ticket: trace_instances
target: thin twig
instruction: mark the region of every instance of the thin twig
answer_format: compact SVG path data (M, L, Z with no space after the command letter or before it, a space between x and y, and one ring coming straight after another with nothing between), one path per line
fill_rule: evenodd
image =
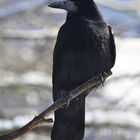
M0 140L12 140L17 138L31 130L36 127L36 126L45 122L49 122L47 123L52 122L52 119L47 119L46 121L45 117L47 117L47 116L63 106L67 104L67 102L72 100L81 94L86 91L89 91L94 88L98 86L102 83L102 79L105 79L111 75L113 74L111 73L113 72L109 71L107 72L103 74L102 73L102 78L101 75L94 77L83 84L70 92L67 97L63 98L61 98L55 102L40 114L34 118L34 119L24 126L17 130L8 134L0 136Z

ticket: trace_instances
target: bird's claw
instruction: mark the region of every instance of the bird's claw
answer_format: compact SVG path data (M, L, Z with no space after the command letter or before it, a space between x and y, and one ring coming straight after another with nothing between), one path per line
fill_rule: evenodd
M108 73L104 72L99 75L99 76L101 79L101 85L103 86L104 83L106 78L105 79L105 75Z
M70 101L69 96L65 93L67 92L62 92L61 95L61 97L65 99L66 105L65 104L64 108L68 108L70 103Z
M65 108L67 109L69 107L70 103L70 99L68 99L67 95L65 98L64 96L66 103Z

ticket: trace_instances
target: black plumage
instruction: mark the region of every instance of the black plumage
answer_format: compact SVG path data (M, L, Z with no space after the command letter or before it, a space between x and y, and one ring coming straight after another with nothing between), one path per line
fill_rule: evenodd
M53 100L55 101L62 97L70 91L88 80L93 77L99 74L109 70L114 66L115 60L115 44L113 35L111 29L111 27L106 24L96 5L94 1L90 0L67 0L63 3L61 2L62 7L57 3L49 5L52 7L66 9L68 12L67 16L66 21L59 31L54 51L53 62ZM52 132L51 136L53 140L82 140L84 135L85 119L85 95L83 94L70 102L69 106L60 109L55 112L55 121ZM63 5L67 3L68 5L72 4L73 6L71 9Z

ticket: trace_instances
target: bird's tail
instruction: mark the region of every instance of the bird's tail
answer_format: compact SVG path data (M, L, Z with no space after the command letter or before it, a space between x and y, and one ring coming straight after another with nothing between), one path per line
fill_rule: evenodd
M85 122L85 95L83 94L78 97L72 100L67 108L62 108L56 111L55 114L55 120L51 135L51 140L82 140L84 136Z

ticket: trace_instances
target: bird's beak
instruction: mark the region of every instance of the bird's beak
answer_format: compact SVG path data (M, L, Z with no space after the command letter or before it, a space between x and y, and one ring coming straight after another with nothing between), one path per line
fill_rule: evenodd
M60 1L54 2L48 5L50 7L54 8L63 9L69 12L73 13L77 11L78 9L78 8L74 2L70 0L64 0Z
M59 2L54 2L48 5L49 7L54 8L62 9L66 9L66 6L65 1L57 1Z

